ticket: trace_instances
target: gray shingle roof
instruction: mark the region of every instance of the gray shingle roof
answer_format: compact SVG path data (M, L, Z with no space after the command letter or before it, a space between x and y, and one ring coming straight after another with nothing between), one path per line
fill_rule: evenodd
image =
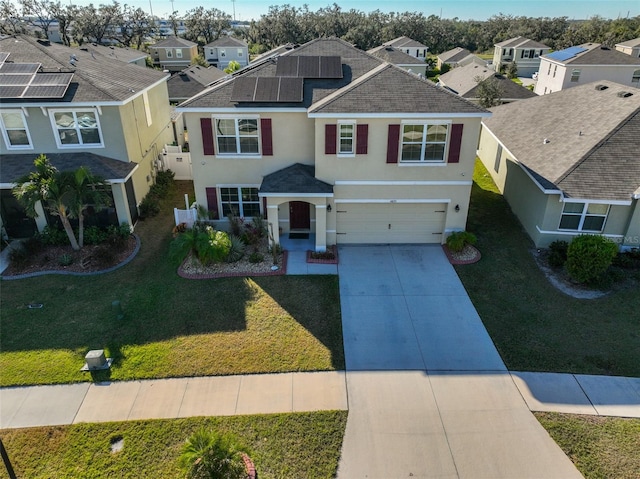
M640 37L634 39L623 42L616 44L616 46L621 45L621 46L632 47L640 46Z
M565 61L552 60L564 65L569 64L573 66L584 65L640 65L640 58L635 58L629 55L602 45L597 43L586 43L579 46L588 49ZM543 55L542 58L547 58L547 55Z
M149 46L149 48L190 48L198 44L182 38L174 36L170 36L165 39Z
M483 123L515 157L522 164L540 178L540 183L548 188L552 185L564 191L566 195L577 198L611 200L629 200L640 185L640 92L635 89L608 81L600 81L492 108L492 118L483 119ZM633 92L631 96L625 97L617 96L622 92ZM596 89L596 84L608 87L603 90Z
M263 59L288 52L288 51L299 47L299 44L287 43L287 44L279 46L255 57L250 63L256 63Z
M73 171L82 166L88 167L92 174L102 177L107 180L124 180L138 164L131 162L125 162L91 153L81 152L71 153L53 153L45 154L52 164L60 171ZM10 153L2 155L2 167L0 171L0 183L7 184L16 182L22 176L34 171L34 161L38 154L18 154Z
M208 44L204 47L248 47L247 43L240 39L226 35L224 35L215 40Z
M117 61L101 55L52 43L46 45L29 36L0 38L0 51L10 53L8 60L17 63L41 63L43 71L55 72L62 71L74 71L70 86L62 99L50 101L63 103L72 102L119 102L126 101L139 91L149 87L168 77L165 73L136 65ZM42 103L42 99L36 100L18 99L14 100L2 99L3 103L26 104ZM71 54L76 56L75 66L70 63Z
M454 63L470 55L471 55L470 51L461 47L456 47L456 48L442 53L437 56L442 62L449 63Z
M384 43L383 45L388 46L392 46L396 48L427 48L427 46L421 43L406 36L402 36Z
M260 193L308 193L329 194L333 193L333 186L315 178L315 167L312 165L305 165L300 163L296 163L290 166L265 176L260 187Z
M106 46L93 43L91 44L86 44L78 49L97 53L109 58L119 60L126 63L133 62L148 57L148 53L133 48L112 46Z
M505 48L520 48L543 49L549 49L550 47L546 45L536 41L520 36L518 36L495 44L495 46Z
M537 97L537 95L532 91L522 86L517 84L504 76L499 74L495 74L487 78L483 81L497 81L502 89L501 99L504 101L509 100L518 100ZM481 85L475 85L473 88L462 95L464 98L471 99L478 98L478 90Z
M409 65L411 64L424 65L425 62L395 48L390 46L383 45L366 51L370 54L396 65Z
M210 84L228 75L222 71L214 67L205 68L198 65L194 65L177 74L173 74L167 83L169 94L169 99L174 100L181 100L189 98L203 91Z
M463 66L454 68L448 72L439 76L439 81L445 86L453 90L460 95L463 95L478 85L474 78L479 76L484 79L494 74L494 70L486 66L482 66L473 62Z

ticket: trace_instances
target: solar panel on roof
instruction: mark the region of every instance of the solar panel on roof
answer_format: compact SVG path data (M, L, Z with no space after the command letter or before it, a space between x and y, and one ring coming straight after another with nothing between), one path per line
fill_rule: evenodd
M10 53L2 52L0 52L0 63L1 63L5 62L8 57L9 57Z
M279 78L275 77L261 77L257 78L255 94L253 100L257 102L270 102L278 100Z
M305 78L321 78L320 73L320 56L298 56L298 76Z
M8 99L9 98L20 98L25 89L25 86L0 86L0 98Z
M295 77L325 79L343 78L341 57L337 56L302 56L287 56L279 57L276 69L276 76L283 77Z
M566 49L554 52L547 55L547 58L553 59L559 61L565 61L570 59L574 57L583 52L588 50L587 48L576 46L570 47Z
M73 76L73 73L37 73L34 77L30 85L44 85L61 86L65 86L69 84Z
M231 101L244 102L244 101L249 102L253 101L256 85L256 77L239 77L234 80L233 89L231 96Z
M303 98L303 78L286 78L284 77L280 79L279 96L278 100L281 102L302 102Z
M283 77L298 77L298 57L282 56L277 59L276 76Z
M6 75L0 74L0 85L27 86L30 82L33 77L33 74L23 75L14 74L10 75Z
M38 73L37 71L30 74L4 73L0 73L0 98L22 98L26 99L43 98L60 98L64 96L73 77L73 73Z
M8 63L4 62L0 67L0 74L32 74L37 72L40 68L41 64L37 63Z
M321 56L320 59L320 72L321 78L335 79L343 77L342 68L341 58L338 56Z
M235 79L234 86L231 97L231 101L240 102L301 102L303 99L303 78L281 77L252 77L244 78L240 77Z
M28 86L22 98L59 98L63 97L67 89L67 86L61 86Z

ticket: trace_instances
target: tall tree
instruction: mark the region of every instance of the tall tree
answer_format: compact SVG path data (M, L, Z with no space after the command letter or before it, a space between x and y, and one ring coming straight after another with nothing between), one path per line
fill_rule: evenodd
M68 173L68 182L70 190L69 199L69 209L74 218L78 218L78 244L81 249L84 245L84 221L86 212L89 207L93 207L95 212L109 205L110 201L110 197L106 192L107 184L105 180L99 176L93 175L87 167L81 166L76 171Z
M70 46L71 42L69 31L73 22L74 22L78 15L78 8L74 5L64 5L60 1L51 4L51 15L58 21L61 38L64 45Z
M135 44L136 50L140 48L145 37L152 33L154 26L154 22L153 18L140 8L135 9L125 4L123 7L122 14L117 18L117 22L119 40L126 46L129 47Z
M478 99L478 103L484 108L488 108L502 104L501 103L501 99L504 93L503 89L498 80L493 75L485 79L481 76L477 76L473 79L478 85L476 91L476 95Z
M187 12L185 16L185 25L187 32L184 37L195 42L201 41L205 44L212 42L221 36L224 31L231 29L231 16L223 11L213 8L206 10L201 6Z
M92 3L84 7L80 7L77 20L75 26L82 32L82 36L87 40L102 44L105 38L117 38L117 27L121 22L122 13L120 5L117 1L113 1L110 5L101 4L97 9Z
M0 34L11 35L20 34L25 32L24 21L23 23L22 17L15 4L9 0L0 0Z
M48 0L19 0L22 7L22 14L25 21L29 24L41 30L44 38L49 38L49 33L50 25L56 21L52 13L52 3Z

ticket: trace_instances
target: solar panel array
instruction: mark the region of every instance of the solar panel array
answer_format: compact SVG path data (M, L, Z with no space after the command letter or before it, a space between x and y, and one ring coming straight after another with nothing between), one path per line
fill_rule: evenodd
M320 79L339 79L343 77L341 58L340 56L282 56L277 59L276 76L283 77L296 77Z
M559 61L565 61L575 57L576 56L581 53L588 50L587 48L577 46L573 46L566 49L547 54L546 57L552 59Z
M244 102L302 102L303 98L303 78L279 77L237 77L234 81L231 101Z
M37 63L7 63L6 60L10 54L0 53L0 59L2 62L0 65L0 98L5 99L32 99L61 98L65 95L74 73L40 73L41 64Z

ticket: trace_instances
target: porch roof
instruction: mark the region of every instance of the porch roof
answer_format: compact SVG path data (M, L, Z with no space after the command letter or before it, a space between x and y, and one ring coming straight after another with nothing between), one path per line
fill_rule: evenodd
M259 192L264 193L271 194L275 193L280 194L319 194L324 195L329 194L333 194L333 186L316 178L315 175L315 167L312 165L306 165L299 163L295 164L265 176L263 179Z

